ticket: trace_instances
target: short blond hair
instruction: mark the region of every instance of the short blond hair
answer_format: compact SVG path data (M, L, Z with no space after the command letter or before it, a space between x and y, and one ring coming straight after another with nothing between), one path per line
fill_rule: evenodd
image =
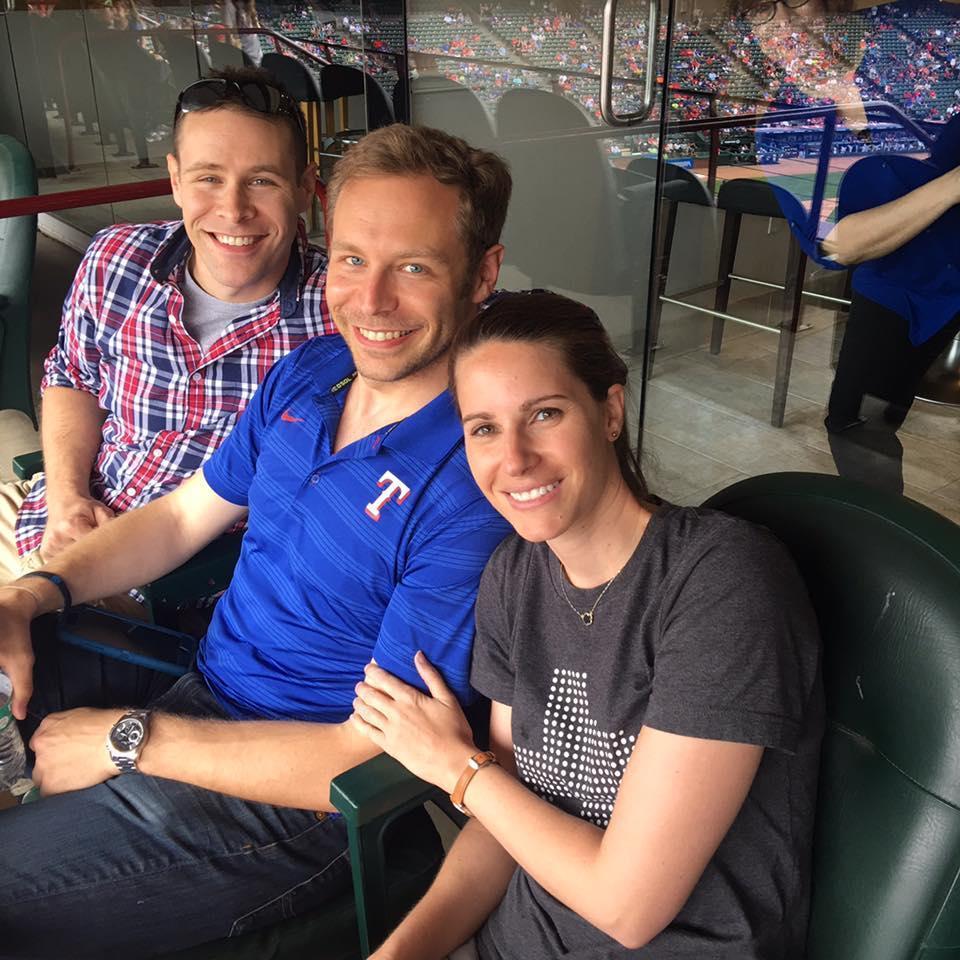
M466 248L468 268L471 273L477 268L486 250L499 242L506 216L513 182L506 163L498 154L472 147L462 139L433 128L409 126L397 123L372 131L353 147L337 163L327 189L327 230L332 235L337 199L344 185L352 179L389 175L410 176L429 175L442 184L458 188L460 195L458 227Z

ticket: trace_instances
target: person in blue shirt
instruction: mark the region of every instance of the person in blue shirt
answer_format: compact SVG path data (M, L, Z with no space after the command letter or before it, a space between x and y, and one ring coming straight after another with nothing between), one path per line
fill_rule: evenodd
M354 688L371 658L415 683L414 652L422 648L466 705L475 595L483 565L509 529L482 497L468 471L458 419L447 391L447 351L454 332L493 291L504 251L499 241L510 193L510 176L500 158L438 131L396 125L370 134L339 163L329 186L327 303L341 335L312 339L273 367L229 438L197 474L169 495L111 521L59 554L43 571L0 589L0 667L13 681L16 718L47 713L32 740L41 802L0 813L0 918L4 956L147 956L239 933L320 904L350 883L344 829L329 803L330 779L378 752L348 721ZM103 690L78 690L63 654L30 642L30 621L41 614L154 580L245 517L249 525L234 579L218 605L193 671L141 711L128 709L145 701L105 666ZM209 189L224 210L243 209L243 190L215 181Z
M790 117L788 107L835 103L838 133L834 143L846 141L853 152L867 154L847 169L839 187L836 224L819 221L823 194L812 199L812 210L791 192L790 179L779 166L769 166L770 185L783 214L806 256L822 269L851 269L852 300L830 392L824 424L838 474L903 493L903 446L898 435L927 371L960 331L958 166L960 155L960 117L941 127L925 158L895 154L913 138L908 128L890 129L895 116L869 115L865 103L882 99L921 118L928 114L916 102L882 87L882 49L869 34L883 29L882 19L866 18L867 35L841 27L845 4L839 0L747 0L740 6L770 79L766 87L779 106L756 129L757 152L778 164L778 139ZM883 56L902 65L910 51L895 54L896 42ZM810 174L803 175L796 187L804 188Z
M927 370L960 332L960 285L957 268L960 263L960 117L945 125L925 159L884 155L861 158L845 175L839 192L839 221L820 244L819 253L852 270L852 304L840 348L825 421L831 449L839 474L903 493L903 445L896 433L906 420Z
M861 158L845 172L838 191L837 223L828 229L805 211L798 200L777 184L771 187L791 228L807 256L824 269L851 269L852 300L832 383L825 422L832 454L840 475L903 493L903 446L896 433L908 416L925 373L960 331L960 165L960 116L943 126L925 158L881 153Z

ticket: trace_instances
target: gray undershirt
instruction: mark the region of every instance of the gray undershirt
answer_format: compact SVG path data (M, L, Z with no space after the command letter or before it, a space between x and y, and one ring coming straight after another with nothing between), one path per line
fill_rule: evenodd
M184 302L182 321L186 330L200 345L201 353L205 355L216 341L221 337L231 323L241 317L251 314L254 310L272 300L275 295L275 291L263 298L249 303L226 302L212 296L202 289L193 277L189 264L184 272L184 280L182 291Z

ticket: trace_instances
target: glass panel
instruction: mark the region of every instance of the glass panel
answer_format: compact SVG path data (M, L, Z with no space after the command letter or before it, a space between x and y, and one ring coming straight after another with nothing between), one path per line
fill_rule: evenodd
M956 164L955 127L944 123L960 110L960 78L956 46L960 33L960 7L949 3L843 4L825 0L742 0L733 6L681 8L672 29L671 83L691 94L671 91L666 153L711 186L708 205L694 201L670 181L663 190L665 264L657 341L646 390L645 451L651 456L654 483L674 498L693 503L740 477L779 469L839 473L902 492L960 521L960 319L953 249L958 229L948 211L958 195L950 175L933 188L938 198L931 208L911 189L944 174ZM921 164L939 137L943 156ZM894 199L899 203L888 218L875 209Z
M214 68L259 64L279 76L301 104L306 116L311 152L326 177L332 160L366 131L394 120L392 98L405 58L400 0L388 0L366 15L359 3L309 4L225 0L219 3L148 4L122 0L49 4L16 0L12 8L0 13L0 77L4 82L0 99L0 127L25 139L40 169L42 194L159 180L162 189L166 180L165 156L171 148L172 117L178 91ZM88 235L120 219L153 219L177 216L177 209L169 195L115 204L106 203L62 212L58 215ZM322 231L319 206L308 221L314 235ZM352 71L338 79L323 73L327 67Z
M169 149L173 108L178 88L198 78L209 57L189 7L137 6L128 0L107 3L17 4L3 15L10 44L13 86L3 88L7 111L14 101L22 116L24 138L39 168L41 194L96 188L167 178L164 157ZM114 221L109 203L63 213L64 219L88 234ZM174 216L177 210L169 198L150 201L147 206L152 216Z
M627 129L608 125L601 117L602 2L562 5L542 0L501 0L471 8L430 0L409 0L407 20L412 122L443 128L502 154L510 164L515 186L504 236L506 257L500 280L504 288L548 287L591 304L605 322L616 343L641 370L644 348L659 135L658 105L647 122ZM661 39L652 63L648 62L649 3L621 0L614 29L613 109L620 114L637 110L642 102L648 70L661 76L666 21L655 21Z

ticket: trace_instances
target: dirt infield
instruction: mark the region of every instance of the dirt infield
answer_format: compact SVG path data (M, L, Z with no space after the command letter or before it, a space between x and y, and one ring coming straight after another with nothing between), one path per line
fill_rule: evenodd
M718 167L718 179L756 178L801 177L814 178L817 166L817 157L802 159L782 159L777 164L729 165ZM841 174L862 156L841 156L831 158L830 167L830 174Z

